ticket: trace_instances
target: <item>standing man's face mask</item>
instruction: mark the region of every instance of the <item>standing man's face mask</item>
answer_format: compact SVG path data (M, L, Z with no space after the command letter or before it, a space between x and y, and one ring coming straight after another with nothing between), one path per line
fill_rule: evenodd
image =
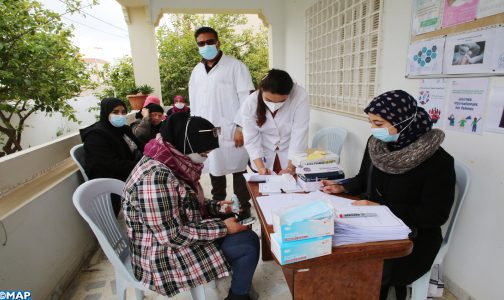
M217 56L218 52L216 45L215 44L213 45L206 45L203 47L199 47L198 49L201 56L206 60L211 60L215 58Z
M185 105L185 103L179 102L175 103L174 106L178 109L183 109Z
M119 128L124 126L125 124L126 126L127 120L126 115L118 114L112 114L112 112L109 116L109 120L111 124L115 127Z

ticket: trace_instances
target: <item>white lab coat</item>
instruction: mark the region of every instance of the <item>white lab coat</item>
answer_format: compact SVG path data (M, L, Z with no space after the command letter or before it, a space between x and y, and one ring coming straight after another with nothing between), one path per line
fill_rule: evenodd
M282 169L288 168L288 160L292 160L295 154L302 153L307 149L308 143L309 116L310 112L308 100L306 91L300 86L295 84L285 103L277 112L274 119L269 109L266 109L266 121L260 128L256 122L257 118L256 113L258 97L258 91L251 94L245 101L240 111L241 126L243 127L245 146L248 152L253 167L257 169L253 161L258 158L262 158L266 168L272 169L276 153L278 155Z
M240 172L246 170L248 158L247 152L243 147L236 148L234 142L234 134L236 127L234 120L243 102L249 94L254 88L249 70L242 62L234 58L222 54L222 56L218 63L207 73L203 63L198 63L193 70L189 82L189 96L191 111L191 115L203 117L208 120L217 127L221 127L221 134L219 137L219 148L214 150L210 153L205 165L204 172L209 172L215 176L220 176L232 173Z

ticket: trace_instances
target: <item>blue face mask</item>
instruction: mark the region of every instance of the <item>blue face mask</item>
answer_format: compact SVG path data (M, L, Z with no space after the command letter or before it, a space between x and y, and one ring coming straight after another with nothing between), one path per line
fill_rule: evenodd
M218 52L216 45L207 45L203 47L199 47L199 52L202 57L207 60L211 60L215 58L217 56Z
M396 142L398 139L400 135L406 128L410 126L416 116L416 111L413 116L390 127L384 128L372 128L371 131L372 135L376 138L382 141L387 143L390 142ZM399 132L396 134L390 134L389 132L389 128L390 128L410 120L411 119L410 123L406 126Z
M125 125L126 125L127 121L126 115L110 114L109 120L112 125L117 128L122 127Z
M399 133L392 135L389 132L388 128L372 128L371 131L372 135L376 138L384 142L396 142L398 139L400 134Z

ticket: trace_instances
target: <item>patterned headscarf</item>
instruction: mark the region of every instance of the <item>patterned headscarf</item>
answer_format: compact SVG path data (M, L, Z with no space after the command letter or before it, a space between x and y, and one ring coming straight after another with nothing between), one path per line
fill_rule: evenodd
M400 90L394 90L382 94L374 98L364 110L364 112L378 115L392 124L401 133L397 141L393 142L387 143L387 147L392 150L396 150L401 149L412 143L425 133L430 131L433 123L428 113L421 107L417 107L417 101L411 95L404 91Z

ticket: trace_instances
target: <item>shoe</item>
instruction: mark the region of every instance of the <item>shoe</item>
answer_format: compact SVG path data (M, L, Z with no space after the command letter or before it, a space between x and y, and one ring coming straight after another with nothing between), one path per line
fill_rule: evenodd
M241 295L237 295L232 292L230 288L228 296L223 300L250 300L250 298L248 294Z
M245 208L244 210L239 213L238 217L238 221L243 220L247 218L250 218L251 216L251 209L249 208Z

